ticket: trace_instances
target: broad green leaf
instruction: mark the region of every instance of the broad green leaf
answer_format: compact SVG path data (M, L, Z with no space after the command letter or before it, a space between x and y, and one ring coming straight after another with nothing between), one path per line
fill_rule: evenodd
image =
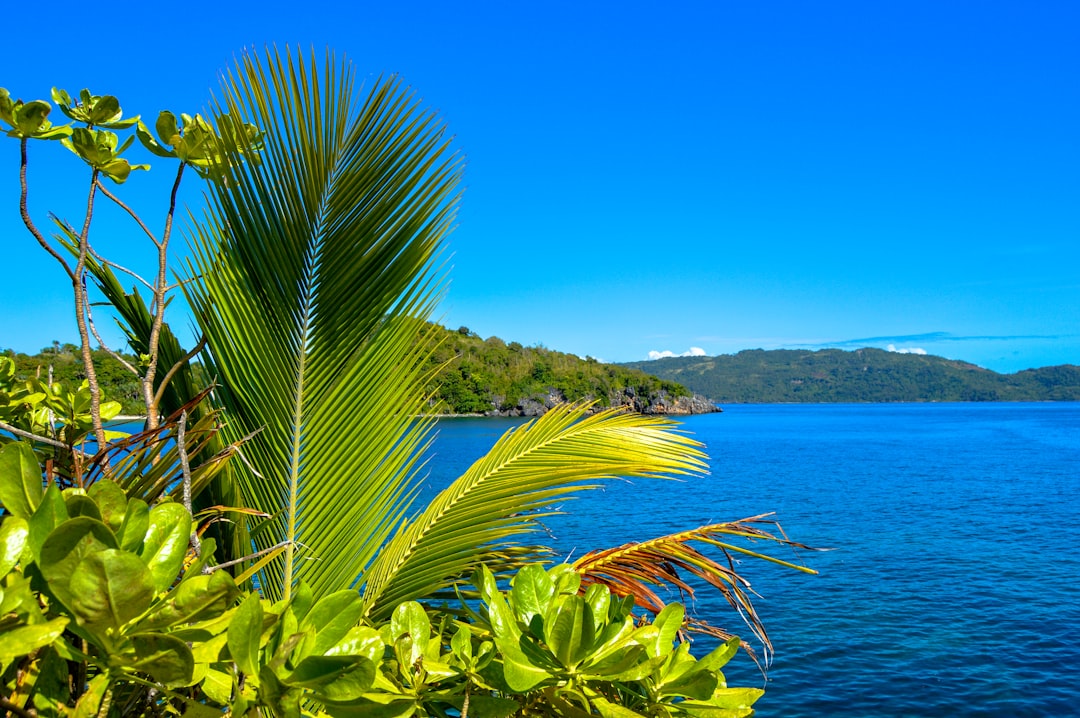
M422 658L431 631L430 620L422 606L416 602L406 602L396 608L391 618L390 627L392 641L399 646L403 646L407 652L399 658L405 666L415 666Z
M103 522L118 536L128 508L128 500L122 489L112 481L104 480L93 484L87 492L88 496L98 505Z
M182 505L174 503L161 503L150 508L148 529L144 537L142 550L139 554L150 570L155 590L160 593L168 589L178 577L188 548L191 532L191 516Z
M141 555L144 540L149 528L149 508L143 500L133 498L128 501L122 521L117 533L117 538L121 548L126 551L130 551Z
M29 535L29 524L27 520L18 516L7 516L0 524L0 579L6 576L18 563L27 543Z
M72 610L74 601L69 585L81 561L91 554L98 554L107 549L117 549L116 538L105 524L95 519L83 515L65 521L55 528L45 540L41 548L38 564L51 592L68 608Z
M737 652L739 648L739 637L733 637L722 644L698 661L698 667L704 670L716 671L723 667Z
M87 689L79 699L72 714L72 718L95 718L99 713L102 702L110 687L110 679L108 673L102 673L93 678L89 683Z
M590 607L580 596L570 596L563 600L553 613L549 612L545 625L547 643L562 666L569 668L577 666L588 654L593 642L593 620Z
M298 685L315 690L327 699L334 701L348 701L357 699L371 686L376 670L375 664L361 656L313 656L303 659L283 682L289 685Z
M78 493L68 488L64 493L64 501L69 517L74 518L82 516L91 518L104 523L101 511L96 502L84 493Z
M263 625L263 610L259 596L253 593L244 600L237 609L229 626L227 642L232 659L243 672L249 675L259 675L259 651Z
M549 577L547 572L541 564L531 564L522 568L514 578L511 596L515 614L521 623L529 625L535 615L543 615L547 611L549 602L555 591L554 581Z
M329 702L324 703L325 711L334 718L408 718L416 714L417 705L415 700L385 694L374 693L366 695L367 702L340 704Z
M658 613L653 621L653 625L657 632L654 640L649 641L646 645L650 656L655 657L665 655L669 652L678 633L682 628L686 610L679 603L669 603Z
M368 626L354 626L343 639L325 651L325 655L331 656L338 655L355 655L365 657L376 665L382 660L385 652L385 645L378 631Z
M503 677L508 687L515 692L523 693L531 690L552 676L548 670L531 662L516 645L509 643L496 641L502 653L503 663Z
M341 641L358 622L362 613L362 603L356 591L347 589L329 595L317 601L300 623L300 629L313 628L316 632L316 639L310 651L316 655L322 655L332 646Z
M709 698L719 685L719 679L715 672L708 670L690 670L674 681L664 683L659 688L660 694L664 696L678 696L702 700Z
M29 547L34 558L39 561L41 548L49 534L61 523L69 518L61 491L56 485L50 485L44 494L41 503L29 521Z
M129 667L150 674L155 680L169 687L177 687L186 685L191 681L194 665L191 650L186 643L170 635L158 633L134 634L130 639L134 648L135 656Z
M618 704L609 701L602 697L597 697L593 698L592 703L603 718L639 718L643 715Z
M0 632L0 671L13 663L15 659L28 655L39 648L48 645L61 636L69 621L66 617L59 617L44 623L32 624Z
M468 710L468 715L473 718L507 718L519 712L523 708L520 702L514 700L486 695L479 693L470 694ZM460 709L461 700L455 698L454 705Z
M74 575L70 578L69 587L72 597L69 607L83 625L97 631L116 630L148 609L154 597L154 589L149 571L144 563L134 554L115 549L105 549L88 555L78 563Z
M138 631L151 631L206 619L220 614L227 610L238 591L231 576L226 571L217 571L208 575L198 575L188 578L173 589L148 617L138 623Z
M30 444L19 440L0 447L0 502L8 513L28 520L40 504L43 495L42 472Z

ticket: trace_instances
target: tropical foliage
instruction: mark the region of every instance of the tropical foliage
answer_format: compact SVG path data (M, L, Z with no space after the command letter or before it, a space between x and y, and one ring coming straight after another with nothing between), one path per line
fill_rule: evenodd
M62 473L49 466L50 426L1 424L0 485L2 550L5 707L16 712L87 715L146 713L300 715L511 715L747 715L757 692L728 690L719 671L736 641L697 662L689 655L682 612L633 584L683 585L677 568L734 587L731 571L679 548L691 541L733 552L717 535L791 542L738 523L651 541L632 563L596 559L586 567L536 568L548 551L530 542L556 503L609 477L696 476L707 468L699 445L662 419L566 404L508 434L426 507L414 506L433 420L425 417L439 344L425 326L444 282L436 270L444 237L454 221L461 164L438 121L396 77L378 81L361 96L349 64L272 52L263 60L245 55L224 82L221 97L206 117L160 113L153 132L137 118L124 120L115 97L53 92L77 127L51 125L48 103L15 101L0 92L0 117L21 144L22 215L28 229L72 280L91 420ZM114 132L132 126L151 153L179 164L163 234L154 236L133 211L129 213L154 246L159 275L127 291L118 277L129 272L95 252L90 237L94 196L128 208L102 180L124 183L137 168L119 155L130 145ZM112 352L138 379L147 413L146 430L112 444L102 422L107 413L90 346L94 328L84 281L91 278L120 320L138 364ZM29 216L26 203L28 141L58 138L91 167L89 208L80 229L60 219L50 242ZM192 250L178 281L200 334L194 348L184 349L163 316L178 287L164 280L176 192L187 166L207 181L208 207L191 226ZM37 384L5 400L13 416L34 415ZM196 355L212 384L200 386Z

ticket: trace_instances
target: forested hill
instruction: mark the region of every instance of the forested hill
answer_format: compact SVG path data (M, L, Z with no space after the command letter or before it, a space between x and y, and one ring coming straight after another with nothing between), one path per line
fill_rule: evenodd
M431 360L430 368L445 364L445 368L429 387L437 402L433 408L446 413L531 416L540 414L557 403L565 401L596 400L598 407L624 406L638 412L656 414L689 414L715 411L716 407L675 382L662 380L641 371L538 347L529 347L495 337L483 339L466 327L451 330L430 323L426 329L440 345Z
M681 357L622 364L626 367L643 370L669 381L676 381L718 403L961 401L1080 401L1080 366L1062 365L1002 374L967 363L930 355L906 354L870 348L855 351L833 350L751 350L713 357Z
M595 400L598 408L620 406L647 414L683 414L715 412L716 407L677 383L659 379L643 372L538 347L528 347L494 337L484 340L464 326L452 331L431 323L421 333L439 344L427 368L444 367L427 388L433 397L432 410L439 413L537 416L561 401ZM57 344L34 355L2 351L15 360L17 377L30 377L39 371L44 378L52 365L54 378L73 388L85 378L78 350L73 344ZM94 351L95 361L105 397L121 402L124 414L142 414L138 381L105 351ZM126 357L132 364L138 361L133 357Z

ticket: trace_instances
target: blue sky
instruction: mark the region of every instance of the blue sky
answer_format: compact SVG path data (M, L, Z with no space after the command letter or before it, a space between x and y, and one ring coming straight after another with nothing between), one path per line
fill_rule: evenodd
M868 2L512 3L313 3L254 4L105 6L92 12L64 2L50 3L47 18L24 3L6 11L0 84L22 98L46 97L52 85L117 95L128 112L197 111L204 105L219 73L244 48L272 43L334 48L352 58L362 78L397 71L444 117L469 161L459 227L450 239L452 282L438 315L450 326L611 361L645 360L651 352L722 354L748 348L873 346L934 353L1005 371L1080 360L1080 4L1072 2ZM5 259L0 294L0 345L29 352L76 335L61 272L22 229L17 210L17 142L0 142L0 240ZM77 159L49 146L31 158L31 212L44 224L49 212L79 218L83 179ZM96 243L139 267L148 250L131 228L105 213ZM169 174L151 172L124 185L125 196L159 223ZM198 186L191 182L184 199L197 206Z

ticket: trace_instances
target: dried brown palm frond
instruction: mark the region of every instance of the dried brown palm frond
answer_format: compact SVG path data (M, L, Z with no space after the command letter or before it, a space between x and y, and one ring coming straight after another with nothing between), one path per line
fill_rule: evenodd
M177 443L181 430L181 418L193 415L193 411L209 393L208 389L197 395L153 429L143 431L110 443L106 450L98 453L88 470L87 485L106 478L116 482L128 496L151 502L158 500L163 494L170 494L179 501L182 488L183 469ZM188 456L201 456L210 446L218 449L214 454L191 469L192 490L197 494L225 465L238 450L240 441L221 448L216 438L221 428L221 411L202 412L196 421L185 424L183 433L185 450Z
M798 564L730 543L730 539L765 540L794 549L812 549L808 546L789 540L777 522L769 518L773 514L763 514L736 521L707 525L690 530L587 554L574 562L573 568L583 576L582 589L593 583L605 584L614 594L633 597L637 608L656 614L666 605L655 589L677 589L682 596L693 599L695 595L691 575L715 587L740 616L762 645L765 666L770 662L772 644L750 597L756 595L747 579L736 571L735 555L749 556L811 574L818 572ZM732 633L701 620L687 619L684 630L711 635L725 640L732 637ZM691 543L703 544L721 550L723 561L714 560L697 549ZM757 657L748 642L742 641L743 649L757 661Z

